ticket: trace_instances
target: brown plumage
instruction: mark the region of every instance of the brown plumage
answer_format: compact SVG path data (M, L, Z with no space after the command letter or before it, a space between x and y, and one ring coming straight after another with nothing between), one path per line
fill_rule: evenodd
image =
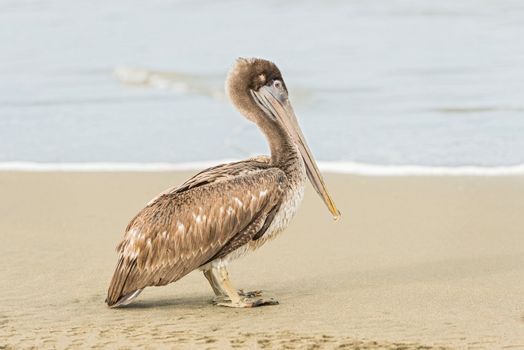
M161 286L177 280L206 263L215 256L222 256L249 241L263 226L267 217L278 203L287 181L285 174L280 169L267 167L267 163L252 161L244 161L210 169L198 174L179 187L159 196L144 208L128 225L124 239L118 247L119 261L109 289L107 303L112 306L123 296L147 286Z
M176 281L197 268L202 268L216 294L225 301L222 305L240 307L264 305L272 302L251 301L247 298L241 298L232 287L225 266L228 261L249 249L257 248L286 227L301 201L306 171L315 173L316 165L311 171L308 159L302 152L301 146L296 144L303 136L283 128L283 122L276 119L289 112L275 111L280 103L287 109L287 90L277 67L271 62L258 59L239 59L228 78L226 88L233 103L249 119L257 123L269 141L272 157L259 157L207 169L197 174L178 187L168 190L154 199L133 218L127 227L122 241L117 248L119 256L117 266L110 284L106 301L109 306L124 305L134 299L146 286L160 286ZM258 95L268 91L280 95L275 98ZM291 122L295 115L289 115Z

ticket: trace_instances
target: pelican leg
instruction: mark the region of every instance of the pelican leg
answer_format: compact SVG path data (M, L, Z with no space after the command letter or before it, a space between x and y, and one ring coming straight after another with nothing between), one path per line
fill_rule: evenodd
M213 301L215 303L231 301L230 300L227 293L221 286L218 281L218 273L213 273L211 269L209 269L202 272L210 284L215 294ZM245 291L241 288L238 292L239 296L244 297L251 298L261 296L262 292L261 290L251 291Z
M226 291L222 288L217 279L216 274L213 273L212 269L208 269L203 272L206 278L210 284L214 292L216 297L227 297L227 295Z
M263 300L265 299L254 299L253 297L260 295L260 291L244 293L239 294L231 283L228 271L225 267L220 267L215 269L211 269L211 274L213 274L221 289L225 291L228 297L222 299L222 301L216 301L216 305L230 307L247 308L268 305L277 305L278 301L271 299Z

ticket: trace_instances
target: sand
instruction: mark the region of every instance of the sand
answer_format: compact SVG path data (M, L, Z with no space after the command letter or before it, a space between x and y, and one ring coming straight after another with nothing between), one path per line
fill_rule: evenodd
M154 195L187 177L189 173L32 173L0 172L0 281L0 348L72 348L85 347L132 348L234 348L346 348L350 349L505 348L524 348L524 177L372 177L328 174L327 182L343 215L342 221L334 222L313 190L309 188L300 212L285 233L258 251L231 264L232 279L238 288L259 289L280 301L281 305L250 309L229 309L211 305L212 292L200 271L166 287L146 289L133 305L120 309L108 309L104 303L105 293L116 262L115 248L129 219Z

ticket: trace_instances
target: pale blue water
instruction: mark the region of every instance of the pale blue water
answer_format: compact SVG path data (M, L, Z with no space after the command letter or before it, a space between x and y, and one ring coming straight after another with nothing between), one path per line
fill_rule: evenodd
M283 72L305 134L317 158L326 161L349 161L382 165L483 166L504 166L524 163L524 2L492 0L395 1L391 0L329 1L267 1L249 4L243 1L91 1L87 2L2 0L0 4L0 162L25 161L38 162L182 162L244 157L268 152L264 140L256 127L243 119L221 95L226 72L237 56L261 56L275 61ZM123 84L112 73L125 65L180 73L168 89Z

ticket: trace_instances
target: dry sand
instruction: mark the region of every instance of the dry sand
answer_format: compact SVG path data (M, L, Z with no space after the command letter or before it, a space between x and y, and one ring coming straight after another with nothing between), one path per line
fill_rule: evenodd
M342 221L334 222L312 190L308 189L302 208L287 232L258 251L233 263L230 270L237 288L262 289L282 303L278 306L249 309L230 309L211 306L212 291L200 272L194 272L180 281L165 287L146 289L135 303L126 308L111 310L104 305L106 289L116 262L115 248L129 219L154 195L187 177L187 173L25 173L4 172L0 174L0 281L0 348L58 348L99 347L192 348L199 344L202 348L245 347L272 348L352 348L423 349L436 347L463 348L524 348L524 177L370 177L339 175L327 176L327 182L343 215Z

